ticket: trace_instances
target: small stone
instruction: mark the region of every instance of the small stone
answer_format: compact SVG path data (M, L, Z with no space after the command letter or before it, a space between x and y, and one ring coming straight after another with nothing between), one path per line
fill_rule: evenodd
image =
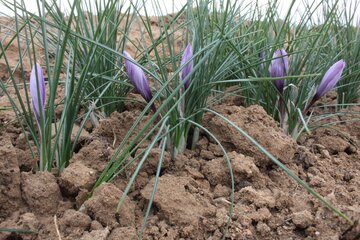
M87 199L88 197L88 190L84 189L80 189L80 190L77 195L75 199L76 201L76 205L77 209L81 209L80 208Z
M318 154L319 152L320 154L321 150L325 150L326 148L326 147L320 144L313 143L312 145L314 149Z
M206 160L210 160L215 158L215 156L211 151L205 150L201 150L200 154L200 158L201 157Z
M249 216L253 221L258 222L262 221L266 221L271 218L272 214L271 213L268 209L269 208L264 207L257 210L258 211L249 214Z
M335 165L339 165L343 163L343 160L342 159L338 157L334 157L333 159L332 157L332 163Z
M306 169L308 169L310 167L314 166L314 165L317 160L317 156L311 152L310 151L307 147L302 146L298 146L297 150L294 157L296 161L300 163Z
M250 179L254 177L258 178L260 174L259 168L255 165L254 161L255 162L254 158L246 156L242 154L239 154L235 152L231 152L229 155L232 165L236 181L238 183L240 179L244 180L246 179Z
M94 170L86 166L82 163L82 162L79 161L72 163L66 168L64 170L61 174L60 178L59 179L59 184L61 188L63 193L69 196L76 196L78 193L80 189L85 189L89 190L92 187L96 180L96 175Z
M91 230L102 230L104 229L101 223L95 220L94 219L91 223L91 227L90 225Z
M91 221L90 217L87 215L81 212L77 211L73 209L69 209L65 211L63 216L58 220L59 230L61 231L62 235L68 238L77 239L82 236L83 232L87 229L89 228Z
M231 179L230 178L229 171L223 158L217 158L212 160L205 163L202 170L203 173L211 185L215 186L222 183L225 184L225 183L229 183Z
M214 196L214 198L225 197L229 197L231 193L231 188L228 187L220 184L219 184L215 186L213 194Z
M321 187L325 186L326 182L324 179L318 176L313 176L310 180L309 184L314 187Z
M204 177L204 175L202 173L195 169L189 166L185 166L185 168L191 176L195 179L203 179Z
M216 223L219 228L224 227L228 220L228 210L227 210L224 208L219 208L221 209L217 209L216 214Z
M92 218L100 222L102 225L111 227L124 226L132 226L135 222L135 204L131 201L129 197L125 197L125 200L118 213L115 213L119 202L119 198L122 196L123 192L114 185L110 183L104 183L95 190L92 197L85 202L84 205L87 212Z
M243 203L253 203L255 206L260 208L265 207L271 208L275 207L276 203L275 197L274 197L272 192L271 191L267 189L261 190L257 190L252 187L252 186L242 188L236 195L235 197L236 199L239 197Z
M20 225L22 229L32 230L36 232L38 231L40 227L40 223L37 218L33 213L26 213L22 215L21 215L19 220L18 225Z
M158 166L162 153L160 148L155 148L150 151L150 152L142 168L148 175L152 175L156 173ZM161 169L165 169L168 168L171 162L171 157L169 153L165 152L163 155L163 159L161 167ZM136 164L132 164L129 168L129 172L133 172L136 168ZM137 150L137 153L146 150L141 148ZM146 178L148 178L147 175Z
M224 153L223 152L219 145L218 144L210 143L209 142L208 150L212 152L216 157L222 157Z
M328 150L324 149L323 148L320 152L322 157L327 159L331 159L331 156Z
M324 135L319 138L318 141L321 145L325 146L327 150L328 150L330 154L335 155L333 154L337 154L340 152L345 152L345 148L346 150L349 146L349 143L341 137L339 136L333 135L335 133L328 133L332 135L325 135Z
M197 143L197 148L202 149L200 150L204 149L207 149L209 142L207 138L204 137L200 139Z
M108 228L106 228L102 230L95 230L90 232L85 232L83 236L82 236L80 240L106 240L110 232Z
M258 222L258 224L256 226L257 233L258 231L260 235L264 237L264 236L268 235L271 231L271 229L268 225L263 222Z
M350 174L352 173L346 172L343 177L343 180L347 182L348 182L355 177L353 176L355 175Z
M27 133L20 133L17 139L16 140L16 147L22 150L26 150L27 146L28 148L27 141L29 137L29 133L25 132Z
M295 226L299 228L304 229L308 227L313 224L314 220L314 218L310 212L306 210L299 212L293 214L292 217L292 221L295 225Z

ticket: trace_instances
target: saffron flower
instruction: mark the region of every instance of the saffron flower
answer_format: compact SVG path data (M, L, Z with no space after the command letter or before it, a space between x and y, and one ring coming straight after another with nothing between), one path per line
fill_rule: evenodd
M310 102L306 107L303 112L304 113L306 114L311 106L318 100L332 89L334 88L337 83L340 79L343 71L346 65L345 60L341 59L330 67L324 76L318 87L314 96Z
M136 61L131 57L131 55L125 51L122 53L129 59L125 59L125 64L127 73L130 80L134 86L137 92L148 102L150 102L152 98L152 95L149 83L147 79L143 70L138 66L134 63L132 63ZM154 112L156 112L156 108L154 104L151 107Z
M45 117L44 109L45 103L45 86L44 75L40 65L37 63L33 66L30 78L30 94L32 99L32 103L35 117L37 123L40 127L41 118L41 116L44 121Z
M269 72L271 77L278 78L287 76L289 67L289 62L287 54L285 50L286 49L278 49L273 55L273 59L270 64L269 68ZM285 80L275 80L274 83L279 92L282 93L285 85Z
M319 99L333 88L334 88L338 81L339 81L346 64L344 60L339 60L339 61L332 65L329 69L325 74L318 88L314 97L315 98Z
M181 79L184 80L192 70L193 66L193 60L191 59L193 55L193 52L192 45L189 43L185 49L181 60L180 66L184 66L181 72ZM186 90L190 84L191 80L191 77L188 77L188 80L187 78L184 84L185 88ZM190 62L187 61L191 60L190 61ZM185 63L188 62L187 64Z

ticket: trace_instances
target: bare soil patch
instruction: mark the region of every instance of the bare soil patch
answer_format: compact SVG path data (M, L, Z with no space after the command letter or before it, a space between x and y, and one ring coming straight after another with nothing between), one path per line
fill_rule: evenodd
M1 181L1 228L20 228L33 230L37 233L1 233L1 239L57 239L57 228L63 239L116 239L120 236L124 239L134 239L141 226L153 184L159 155L159 148L153 150L119 213L116 213L116 207L134 167L120 176L113 182L104 184L97 188L91 198L86 197L114 150L114 138L119 139L139 114L136 110L132 112L115 113L95 129L79 152L74 155L69 166L60 176L50 173L39 172L34 174L27 168L22 168L22 158L30 158L27 151L19 156L18 151L24 151L11 140L15 137L16 123L7 126L0 134ZM205 114L204 123L228 149L235 180L235 203L226 234L226 239L355 239L358 230L349 230L349 225L323 206L300 186L292 180L245 139L218 118L210 114ZM143 239L220 239L225 232L229 217L231 186L231 181L228 167L221 150L208 136L202 135L195 152L187 150L174 161L166 155L154 202ZM243 107L222 105L215 108L245 130L309 184L353 219L358 219L360 198L359 186L360 180L359 152L357 148L358 135L347 132L352 141L335 131L318 129L312 135L304 136L298 144L283 133L260 106ZM344 129L359 127L354 124L352 126L342 125ZM53 220L55 215L57 219L57 225ZM116 133L109 136L108 132Z

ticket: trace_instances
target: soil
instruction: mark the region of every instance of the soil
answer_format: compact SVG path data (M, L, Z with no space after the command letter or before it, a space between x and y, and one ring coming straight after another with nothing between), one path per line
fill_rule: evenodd
M302 136L297 142L282 132L278 125L261 107L256 105L245 108L229 100L212 108L231 120L250 135L319 193L336 206L355 222L352 226L329 210L275 165L249 141L214 114L205 114L203 124L226 148L234 176L234 204L231 214L231 180L228 164L221 149L212 138L202 133L195 151L186 150L172 161L166 153L153 204L142 239L235 239L346 239L350 240L359 239L360 199L360 122L349 122L355 116L343 115L326 121L346 121L332 128L320 128ZM116 213L118 202L135 167L131 166L110 183L104 183L95 190L92 197L88 195L100 174L114 153L117 146L139 114L139 107L129 106L127 111L113 113L110 117L101 121L99 125L83 135L83 145L72 158L68 167L60 174L44 172L31 172L35 161L26 145L26 137L11 110L0 110L0 228L30 229L33 233L0 232L0 239L70 239L95 240L136 239L140 231L153 187L160 151L157 147L152 150L122 206ZM0 99L1 107L10 105L3 95ZM360 112L358 107L354 107L346 111ZM7 72L1 72L0 76L6 76Z

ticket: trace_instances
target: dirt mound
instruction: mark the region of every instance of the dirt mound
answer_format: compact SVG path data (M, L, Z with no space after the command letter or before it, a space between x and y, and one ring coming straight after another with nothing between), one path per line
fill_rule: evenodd
M222 106L214 107L214 110L221 114L235 124L235 125L240 127L256 140L260 145L264 147L281 161L285 162L289 162L292 158L295 152L296 147L296 143L279 129L276 123L260 106L255 105L247 108L236 106ZM241 152L246 155L253 157L257 165L265 166L269 163L269 159L252 143L243 136L234 128L229 125L222 119L211 114L206 114L203 121L205 126L210 129L213 134L229 149Z
M30 210L35 213L41 214L46 213L52 214L56 213L60 201L62 200L59 187L56 179L54 175L48 172L38 172L34 174L30 172L21 172L21 180L22 198Z
M120 226L122 227L135 225L135 204L129 199L131 198L126 197L122 207L119 212L116 212L117 207L119 200L123 193L122 191L112 184L108 183L105 183L98 187L95 191L92 197L85 202L84 205L85 211L94 219L100 222L103 226L107 226L111 228Z
M0 221L4 220L8 216L13 212L13 209L19 208L21 201L20 178L20 170L16 154L16 149L12 145L10 139L6 136L0 136L0 199Z
M202 220L210 218L216 214L216 208L211 203L211 198L209 193L210 187L206 188L190 177L178 177L166 174L159 179L156 195L154 202L158 210L158 214L165 217L169 225L182 226L180 230L180 236L185 237L198 238L199 229L203 228L203 231L208 232L207 227ZM154 180L152 180L141 192L142 196L148 201L152 191Z

